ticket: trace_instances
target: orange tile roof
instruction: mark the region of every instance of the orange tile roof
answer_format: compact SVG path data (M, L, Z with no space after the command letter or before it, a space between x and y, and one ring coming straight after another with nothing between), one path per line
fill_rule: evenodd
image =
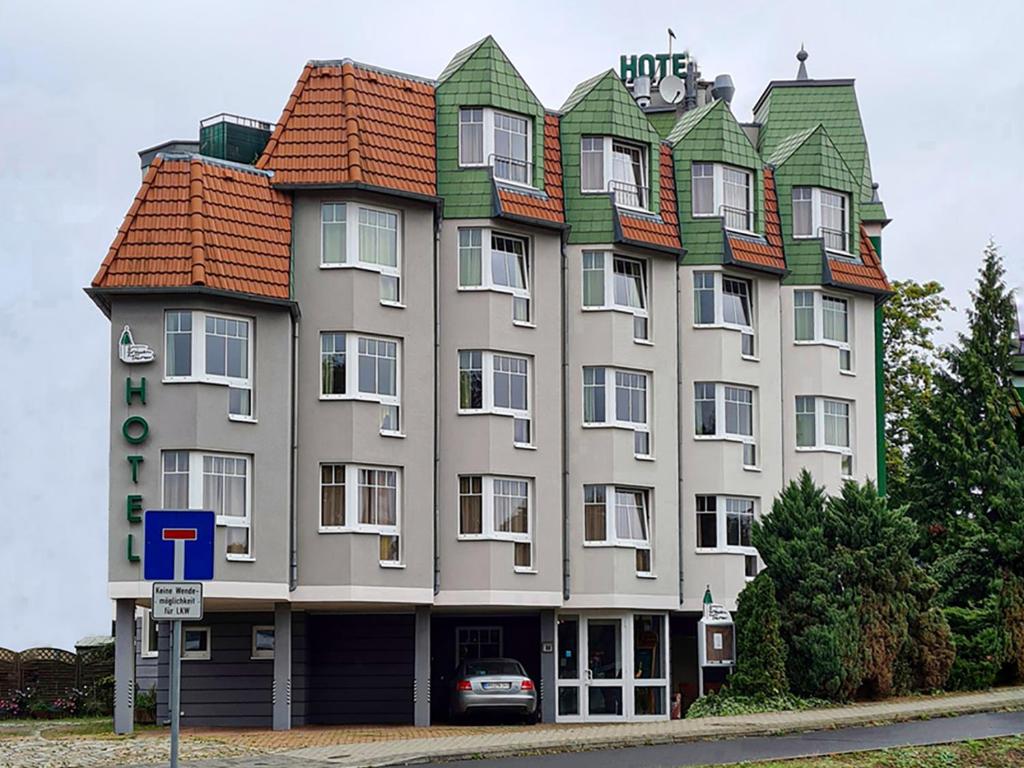
M495 183L497 207L496 215L537 220L560 225L564 223L564 216L561 153L560 149L559 116L549 114L545 116L544 135L544 195L530 194Z
M660 144L660 216L641 216L614 208L622 241L676 251L680 251L681 247L672 155L670 147L666 144Z
M772 168L765 167L763 172L764 180L764 205L765 215L764 228L765 232L764 237L755 237L739 235L730 232L726 232L726 244L732 263L759 268L781 273L787 271L783 248L777 198Z
M853 263L844 259L827 257L826 262L832 284L857 290L865 290L872 293L883 294L891 294L891 287L882 267L881 261L865 228L862 224L860 230L860 250L861 264Z
M196 156L157 156L148 170L139 191L91 285L99 289L136 288L159 288L197 286L273 299L290 299L291 202L289 196L271 188L269 175Z
M349 61L339 62L310 62L305 67L256 167L274 171L273 184L322 186L360 184L424 196L436 196L434 86L424 81L369 69Z

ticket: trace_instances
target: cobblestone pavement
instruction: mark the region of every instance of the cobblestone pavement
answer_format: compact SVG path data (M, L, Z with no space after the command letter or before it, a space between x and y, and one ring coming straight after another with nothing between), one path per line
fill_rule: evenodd
M594 725L391 727L305 727L286 732L263 730L187 729L182 736L182 762L191 768L320 768L327 765L352 768L481 755L490 757L535 751L559 751L667 743L725 736L762 735L884 722L896 722L945 715L1024 708L1024 686L983 693L911 698L817 710L692 720ZM168 752L167 730L143 731L132 737L47 735L53 724L45 724L20 735L4 735L4 726L0 725L0 766L7 768L121 768L166 763Z

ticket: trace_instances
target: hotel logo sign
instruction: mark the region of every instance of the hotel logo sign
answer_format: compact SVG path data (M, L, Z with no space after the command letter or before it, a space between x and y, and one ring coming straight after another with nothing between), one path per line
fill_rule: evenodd
M155 354L150 346L143 344L136 344L129 326L125 325L119 340L118 349L119 358L123 363L130 364L139 364L152 362L155 358Z
M651 85L656 87L662 78L671 75L681 79L685 78L689 55L686 51L681 53L643 54L624 54L620 56L620 66L619 71L620 79L629 86L637 77L647 77L651 79Z

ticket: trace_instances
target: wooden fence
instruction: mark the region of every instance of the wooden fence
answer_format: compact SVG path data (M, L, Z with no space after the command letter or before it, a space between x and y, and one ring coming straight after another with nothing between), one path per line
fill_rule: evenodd
M113 645L82 648L78 653L52 648L31 648L20 653L0 647L0 698L9 698L17 691L31 689L42 699L49 700L66 695L73 688L93 687L98 681L114 674Z

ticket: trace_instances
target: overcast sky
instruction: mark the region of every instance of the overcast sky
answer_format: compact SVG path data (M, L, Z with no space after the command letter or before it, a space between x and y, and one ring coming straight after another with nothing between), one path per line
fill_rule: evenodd
M546 106L556 109L577 82L616 65L620 53L659 53L666 48L666 27L676 30L678 46L693 50L706 77L729 71L738 87L733 110L744 121L768 80L793 78L801 42L809 50L808 71L813 78L855 77L875 177L893 222L884 233L884 262L890 277L940 280L962 308L988 237L1002 245L1013 284L1024 284L1024 201L1017 198L1024 173L1024 76L1020 61L1024 3L797 2L745 3L502 2L197 2L63 3L5 0L0 5L0 250L0 359L5 369L0 380L0 646L21 649L36 645L70 646L84 634L110 632L111 608L105 596L109 379L108 321L82 292L94 274L140 184L137 150L173 138L196 138L200 118L224 111L276 121L307 58L349 58L423 76L436 76L456 51L491 32ZM962 314L948 318L946 335L962 325Z

